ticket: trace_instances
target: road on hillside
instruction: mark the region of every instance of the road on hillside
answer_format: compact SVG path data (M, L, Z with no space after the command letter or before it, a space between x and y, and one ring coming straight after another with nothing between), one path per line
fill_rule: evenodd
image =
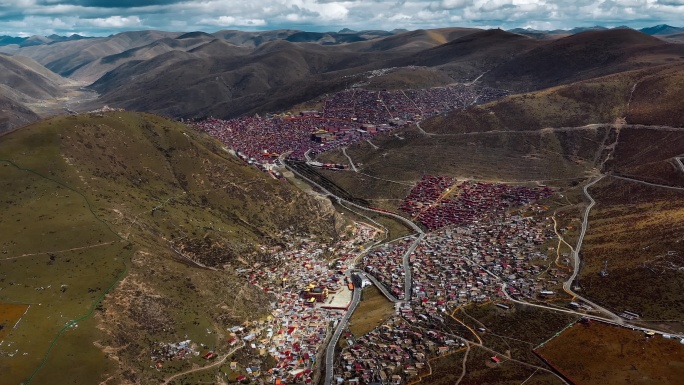
M352 159L348 154L346 150L348 149L345 147L343 147L342 150L343 153L347 158L349 162L350 166L354 172L358 173L358 170Z
M603 179L606 175L601 175L591 182L584 186L583 191L585 196L589 199L590 203L586 208L583 215L583 219L581 229L576 246L571 253L573 260L573 271L568 280L563 283L563 288L567 292L598 310L606 315L616 323L623 324L624 320L614 313L579 295L572 290L572 285L579 273L580 267L580 260L579 255L584 238L588 229L589 213L596 203L592 196L589 193L588 189L596 183Z
M641 184L653 187L669 189L674 190L684 191L684 187L671 186L653 183L637 179L622 176L616 175L609 175L614 178ZM680 163L679 158L677 158Z
M534 307L571 314L619 326L626 327L647 332L655 332L661 334L669 334L683 339L684 335L680 335L627 324L623 319L606 309L573 292L571 286L579 272L579 253L588 225L588 218L590 210L596 203L589 193L587 189L602 179L606 175L602 175L584 187L584 193L590 202L584 213L581 233L576 247L572 253L574 264L573 274L568 281L564 282L563 287L571 294L609 316L609 318L591 315L571 310L520 301L511 297L506 290L506 283L502 281L502 291L505 297L512 302ZM405 283L405 301L392 301L408 303L411 295L412 278L409 263L410 255L425 236L425 232L413 222L399 215L392 213L362 206L339 197L335 195L289 166L286 162L282 161L285 167L301 178L320 189L327 196L332 197L339 203L343 202L359 209L374 212L394 218L404 223L415 231L419 235L404 255ZM355 288L352 303L343 318L344 323L340 323L327 348L326 355L326 376L325 385L331 385L334 362L335 347L343 330L356 307L360 298L360 290ZM371 276L372 280L388 299L392 300L393 296L388 294L380 283ZM500 277L490 273L500 280Z
M334 367L334 357L336 348L342 333L346 328L350 318L360 301L362 289L357 285L355 285L352 300L348 309L348 310L338 324L336 329L327 347L326 354L326 364L325 385L331 385L332 383ZM362 273L355 273L357 272L351 274L359 276L359 281L363 277Z

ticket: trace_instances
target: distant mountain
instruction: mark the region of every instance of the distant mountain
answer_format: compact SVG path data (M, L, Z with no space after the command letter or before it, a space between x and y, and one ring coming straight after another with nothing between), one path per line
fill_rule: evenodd
M292 42L287 39L300 40L320 39L323 35L335 37L332 33L305 35L290 31L272 31L268 34L228 31L212 34L221 38L188 51L173 50L147 60L130 60L107 73L90 86L103 96L99 102L134 110L151 111L168 116L189 118L211 116L227 118L245 113L277 111L313 98L324 93L337 91L354 82L368 80L364 73L379 69L415 64L420 52L443 44L481 30L457 28L446 28L435 30L418 30L376 39L349 43L342 45L314 44L310 42ZM455 81L440 71L422 71L420 84L441 86ZM247 46L238 47L227 42L255 43L255 38L271 38L275 35L286 36L286 39L272 40L253 49ZM394 84L412 84L401 80Z
M680 27L675 27L664 24L651 27L640 29L640 32L650 35L667 35L680 33L684 33L684 28Z
M307 32L298 32L285 39L285 40L293 42L309 42L323 44L336 44L353 42L364 41L368 39L362 37L355 33L337 33L331 32L327 33Z
M38 115L27 106L28 104L50 99L63 95L63 86L67 85L70 81L59 76L27 57L0 55L0 134L4 131L30 123L38 119Z
M558 35L562 35L575 34L588 31L596 31L620 29L632 29L631 27L623 25L617 27L607 28L602 26L584 27L578 27L566 30L562 29L550 30L539 30L528 28L517 28L509 30L509 32L525 35L536 38L542 39L552 37ZM639 29L638 31L648 35L657 36L684 33L684 27L675 27L665 24Z
M225 30L216 32L211 35L236 45L250 47L256 47L274 40L285 40L300 43L311 43L331 45L377 39L395 34L394 32L390 32L378 30L354 31L350 29L344 29L338 32L310 32L298 30L280 30L253 32L249 32L234 30Z
M221 41L212 35L199 32L197 33L193 32L176 37L178 38L167 37L157 40L145 45L133 48L96 59L74 69L69 76L74 79L91 83L94 82L108 72L126 63L133 61L143 61L148 60L171 51L190 51L215 41ZM225 51L231 48L227 47L216 48L220 51Z
M525 91L537 90L606 75L670 62L684 55L684 46L665 42L659 39L631 29L612 29L606 30L587 31L551 41L526 52L521 53L484 75L482 81L490 86Z
M435 67L456 79L473 79L493 67L505 62L518 53L527 51L543 43L538 40L497 29L482 31L472 30L460 37L439 46L422 51L414 55L414 64L422 66Z
M517 29L511 31L450 28L408 31L354 31L346 28L340 32L308 32L288 29L252 32L224 30L211 33L197 32L133 31L101 38L85 38L77 35L47 44L34 45L57 37L32 37L23 41L24 47L14 46L0 47L33 59L54 72L72 79L92 83L91 87L103 97L97 102L133 110L153 112L167 116L188 118L211 116L226 118L242 114L278 111L327 93L353 86L362 86L377 89L429 87L478 79L479 83L516 92L540 89L644 67L669 63L684 56L684 46L624 27L608 29L596 26L552 31ZM373 71L383 69L381 76L374 75Z
M0 55L0 88L12 93L18 100L27 102L28 101L52 98L61 95L62 91L61 86L68 81L61 78L28 58L16 57L4 55Z
M92 37L88 37L75 34L68 36L62 36L54 34L46 37L44 36L21 37L5 36L0 36L0 46L16 45L20 47L26 47L40 45L52 44L58 42L78 40L88 39L92 39Z
M660 37L667 41L677 43L684 43L684 33L677 33L675 34L658 36Z
M71 76L75 71L84 66L103 57L121 53L128 50L146 45L164 38L175 38L183 34L176 32L152 31L135 31L126 32L103 38L75 39L47 44L26 46L13 50L9 50L10 54L30 57L52 71L64 76ZM1 50L8 47L0 47ZM37 38L33 41L41 40Z
M593 26L589 27L576 27L566 31L564 30L555 30L551 32L554 33L560 33L567 32L573 34L575 34L588 31L601 31L608 30L609 28L601 26Z
M509 30L509 32L522 34L533 33L558 34L574 34L589 31L596 31L605 30L610 29L602 26L601 26L595 26L591 27L577 27L570 29L541 30L534 29L530 28L517 28ZM616 27L619 28L625 28L623 27Z
M18 45L25 41L28 38L22 37L17 37L2 35L4 36L0 36L0 46L14 45Z

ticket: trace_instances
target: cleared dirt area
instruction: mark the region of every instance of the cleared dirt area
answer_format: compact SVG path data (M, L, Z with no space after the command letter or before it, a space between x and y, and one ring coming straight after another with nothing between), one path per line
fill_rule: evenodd
M373 330L381 324L394 313L394 304L381 294L375 286L371 286L364 289L361 302L352 317L349 325L350 330L355 337L359 337Z
M681 384L684 377L684 345L675 339L666 339L658 335L650 338L641 332L597 322L586 324L578 323L535 351L574 383L586 385L597 384L605 385L622 384L649 384L667 385Z

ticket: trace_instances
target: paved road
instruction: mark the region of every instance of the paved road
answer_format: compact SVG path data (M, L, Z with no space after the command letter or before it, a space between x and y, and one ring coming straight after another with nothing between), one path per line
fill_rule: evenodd
M411 299L412 293L412 272L409 261L411 253L413 253L416 248L425 237L425 233L420 229L419 235L413 243L409 248L404 255L403 260L403 266L405 274L404 297L405 297L404 301L408 303Z
M352 300L348 310L338 324L336 329L327 347L326 354L326 366L325 385L331 385L333 380L334 362L335 349L343 332L346 328L350 318L360 301L362 289L355 285ZM361 275L362 273L355 273L352 275Z
M579 252L588 224L588 215L595 202L587 190L605 176L601 176L584 187L584 192L590 201L590 204L585 211L581 234L577 246L573 252L574 265L573 274L569 280L564 283L564 288L581 300L608 314L611 318L606 318L587 314L568 309L564 309L520 301L511 297L506 289L506 284L502 282L502 290L505 297L512 302L518 303L523 305L561 312L600 321L618 326L626 327L647 332L654 332L660 334L668 334L680 338L684 338L684 334L677 334L626 324L624 320L613 313L574 293L570 286L578 274L579 264ZM343 202L362 210L371 211L392 217L406 224L420 235L404 256L408 258L420 241L424 238L425 234L423 230L413 222L399 215L362 206L345 200L331 193L326 189L302 175L284 162L281 162L293 173L317 187L327 195L333 197L339 202ZM325 385L331 385L335 346L339 340L342 330L339 326L326 351L326 378ZM358 304L360 289L355 288L353 299L348 311L343 318L345 326ZM405 260L406 281L405 286L405 296L407 300L411 292L410 271ZM390 293L386 293L383 286L373 277L368 275L376 285L391 301L393 297ZM393 302L402 302L395 299Z
M475 83L487 73L491 70L487 70L481 74L472 81L468 83L465 83L465 85L470 86L474 85Z
M457 133L426 133L418 123L417 126L420 132L426 135L438 137L443 136L447 137L454 136L465 136L490 135L495 135L504 133L520 135L539 135L540 133L561 132L566 132L588 130L594 130L601 127L614 127L617 125L611 124L590 124L583 126L551 127L535 130L500 130L476 131ZM620 129L639 129L663 131L684 131L684 128L680 127L660 126L655 126L628 124L620 125Z
M420 125L420 122L416 122L416 126L420 132L424 135L430 136L434 136L438 134L430 133L426 132Z
M371 145L375 150L379 149L379 147L373 143L368 139L365 140L370 144L368 145Z
M579 272L580 261L579 254L588 226L588 218L590 211L595 204L595 201L588 192L588 188L604 178L605 175L600 175L598 178L584 186L583 190L585 196L589 199L590 203L586 208L583 215L583 220L578 240L576 246L571 254L573 259L573 272L569 278L564 284L564 287L570 288L570 287L576 278Z
M605 175L601 175L591 182L584 186L583 191L585 196L589 199L590 203L586 208L583 217L581 229L576 246L571 253L573 261L573 272L567 281L563 282L563 289L577 298L591 306L605 315L614 322L622 325L624 320L609 310L579 295L572 290L572 285L580 271L580 260L579 255L584 238L588 229L589 213L596 203L592 196L589 193L588 189L605 177Z

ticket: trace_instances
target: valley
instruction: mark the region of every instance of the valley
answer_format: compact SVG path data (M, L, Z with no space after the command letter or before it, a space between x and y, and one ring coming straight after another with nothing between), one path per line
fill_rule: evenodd
M446 28L431 30L318 34L294 31L190 33L150 31L5 48L0 64L8 68L0 95L15 104L0 120L0 203L0 367L10 383L176 384L227 383L282 384L509 384L675 383L684 364L683 254L684 132L680 103L683 45L632 30L612 29L541 38L496 29ZM599 356L608 357L615 365L604 369Z

